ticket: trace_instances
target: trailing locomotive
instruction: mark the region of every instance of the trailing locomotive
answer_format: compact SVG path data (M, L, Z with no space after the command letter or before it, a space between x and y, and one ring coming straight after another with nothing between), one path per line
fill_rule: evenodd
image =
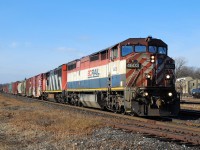
M38 97L42 99L56 99L57 102L66 103L82 106L109 110L114 112L134 114L140 116L173 116L178 114L180 109L180 100L179 96L175 90L175 78L174 74L175 66L174 60L168 56L167 44L161 40L150 37L145 38L131 38L116 44L110 47L89 55L62 65L55 69L26 80L26 84L20 84L22 85L26 85L26 96ZM3 87L8 90L9 88Z

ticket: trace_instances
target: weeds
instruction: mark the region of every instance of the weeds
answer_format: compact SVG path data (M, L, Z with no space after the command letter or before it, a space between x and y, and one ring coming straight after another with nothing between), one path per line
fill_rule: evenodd
M4 97L0 95L0 130L6 137L6 144L0 144L0 149L10 149L13 145L16 146L16 149L28 148L33 149L37 149L37 147L43 148L47 148L47 146L52 145L53 148L56 145L61 145L67 140L74 136L79 136L79 137L87 135L92 133L93 129L101 126L101 118L93 118L81 113L68 110L62 110L50 108L46 106L43 106L39 103L34 102L30 103L25 102L10 98ZM16 109L10 109L12 108L18 108Z

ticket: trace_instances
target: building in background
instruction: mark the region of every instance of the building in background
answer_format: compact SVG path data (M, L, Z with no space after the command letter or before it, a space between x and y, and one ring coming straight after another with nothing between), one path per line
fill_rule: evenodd
M176 80L176 84L175 84L177 92L181 93L183 97L184 96L190 96L191 94L191 92L193 89L200 88L200 79L194 79L191 77L182 77L184 78L179 78Z

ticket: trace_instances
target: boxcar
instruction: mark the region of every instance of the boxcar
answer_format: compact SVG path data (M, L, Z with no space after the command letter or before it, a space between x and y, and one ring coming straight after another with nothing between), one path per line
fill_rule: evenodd
M32 84L33 84L32 78L28 78L26 81L26 96L30 97L34 96L33 95L32 89L33 90Z

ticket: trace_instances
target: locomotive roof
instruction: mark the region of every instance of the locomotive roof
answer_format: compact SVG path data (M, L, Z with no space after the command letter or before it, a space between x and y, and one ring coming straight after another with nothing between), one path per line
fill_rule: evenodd
M120 44L121 45L128 43L137 44L144 44L146 45L147 43L150 44L156 43L160 45L167 46L167 44L165 43L160 39L153 38L149 36L146 38L129 38L125 40L115 44L111 46L96 52L89 55L88 56L94 55L98 53L103 52L103 51L111 49ZM87 57L86 55L85 57Z
M167 47L167 44L160 39L153 38L150 36L149 36L145 38L129 38L123 41L117 43L109 47L105 48L101 50L88 55L86 56L81 57L83 58L73 60L67 63L67 64L71 64L75 63L75 62L87 57L90 57L91 56L102 52L113 48L119 45L120 43L120 45L133 44L142 44L147 45L147 44L151 45L155 45L155 47L158 43L158 45L162 45Z

